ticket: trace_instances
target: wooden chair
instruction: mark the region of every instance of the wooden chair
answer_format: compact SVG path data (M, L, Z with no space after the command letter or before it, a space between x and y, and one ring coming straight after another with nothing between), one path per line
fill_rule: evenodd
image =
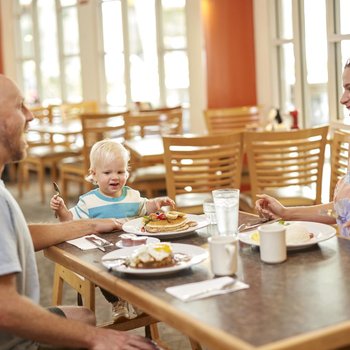
M116 138L123 142L124 140L125 129L124 124L124 117L129 112L125 112L121 113L100 113L82 114L80 117L82 125L83 148L81 157L76 157L69 159L67 159L59 164L61 188L62 192L62 197L67 200L68 186L71 181L76 182L81 185L81 192L85 192L91 189L92 185L85 180L85 176L88 175L90 164L89 157L91 148L94 143L105 138Z
M166 111L161 110L157 111L154 111L135 113L130 114L125 117L126 139L155 135L178 134L182 134L183 130L182 107L178 108L174 108L170 110Z
M257 194L265 193L271 195L279 200L285 206L306 205L321 204L321 189L325 147L327 141L328 125L315 128L280 132L245 132L244 139L248 160L248 166L251 183L251 192L241 194L241 209L245 211L253 211Z
M166 173L167 195L174 199L179 210L189 213L199 214L203 212L203 201L211 196L211 191L215 189L224 188L239 188L240 185L243 149L243 138L242 133L229 133L220 135L190 136L163 136L164 152L164 163L166 167Z
M261 121L261 108L257 106L245 106L241 107L223 108L208 109L204 111L205 118L207 129L210 134L215 134L229 132L240 131L244 131L251 127L256 127Z
M182 121L182 109L182 107L165 110L128 114L125 118L126 139L134 139L171 134L182 134L183 130ZM166 191L165 174L165 168L163 164L141 161L134 158L131 153L130 167L131 169L130 177L128 181L129 185L143 193L146 197L151 198L163 193Z
M55 106L55 110L53 112L58 114L61 118L62 120L79 119L81 114L86 113L96 113L99 111L99 107L97 101L91 101L93 100L89 101L84 101L76 103L63 103L60 105Z
M38 175L38 179L40 190L41 202L45 203L45 173L46 169L49 169L51 173L51 181L57 181L57 163L61 160L67 157L75 156L80 154L80 147L77 145L68 141L62 140L56 141L53 134L42 132L36 132L28 132L28 143L29 147L27 151L27 157L18 164L18 185L19 197L23 198L23 186L29 186L29 171L35 171ZM34 121L38 124L50 126L52 122L52 112L51 107L38 107L32 110L35 118Z
M333 136L331 143L331 167L330 188L329 201L333 201L334 191L337 183L340 178L344 176L348 172L349 160L350 135L350 133L335 130Z
M95 312L95 284L83 277L75 273L61 265L57 263L55 265L52 301L52 305L62 305L63 295L63 285L66 283L77 292L77 304L86 307ZM126 331L142 327L145 327L146 335L148 336L158 344L165 348L167 347L161 341L157 325L158 321L147 314L143 314L133 319L122 319L112 322L100 324L99 327L108 328L112 328L121 331Z

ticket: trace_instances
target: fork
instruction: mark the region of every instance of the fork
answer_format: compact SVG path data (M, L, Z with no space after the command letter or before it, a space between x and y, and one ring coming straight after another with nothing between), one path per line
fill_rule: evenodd
M277 222L281 220L281 218L279 218L271 220L268 218L261 218L260 220L252 223L245 223L241 224L238 228L238 232L242 232L259 226L265 223L273 223Z
M60 196L60 190L56 182L53 182L53 186L55 191L56 191L56 196ZM57 218L58 216L56 210L55 213L55 217Z

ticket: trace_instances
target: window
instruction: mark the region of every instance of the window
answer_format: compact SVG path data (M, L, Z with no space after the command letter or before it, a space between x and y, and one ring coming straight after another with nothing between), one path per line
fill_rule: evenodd
M100 5L102 25L103 57L104 76L102 78L107 104L114 106L121 106L130 105L134 102L149 102L152 106L169 105L177 105L189 102L188 90L189 86L189 79L186 36L185 0L101 0Z
M265 60L273 62L269 67L273 88L273 95L268 103L275 107L280 107L284 115L288 115L290 110L296 108L302 118L301 123L308 127L326 123L331 120L348 116L348 111L339 104L339 100L342 93L341 73L346 60L350 55L350 24L346 17L350 10L350 2L346 0L336 0L332 1L320 0L274 0L269 9L269 18L272 25L270 34L266 28L262 28L264 21L257 30L265 30L266 34L271 37L272 50L269 51L270 57L266 55ZM263 83L259 88L263 89ZM255 4L256 8L261 5Z
M77 18L77 7L76 0L18 0L16 9L17 15L18 46L17 48L18 64L26 100L30 103L58 103L62 100L69 102L77 102L82 100L82 90L80 60L79 35Z

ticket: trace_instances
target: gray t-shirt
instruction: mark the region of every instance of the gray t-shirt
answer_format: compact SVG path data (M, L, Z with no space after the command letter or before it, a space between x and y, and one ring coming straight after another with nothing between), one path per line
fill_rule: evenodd
M11 274L16 274L17 290L19 294L27 297L37 304L39 303L40 294L38 274L32 239L25 219L19 206L12 196L7 190L2 180L0 180L0 276ZM14 350L30 350L38 348L32 341L27 341L6 332L0 330L0 350L5 350L9 349Z

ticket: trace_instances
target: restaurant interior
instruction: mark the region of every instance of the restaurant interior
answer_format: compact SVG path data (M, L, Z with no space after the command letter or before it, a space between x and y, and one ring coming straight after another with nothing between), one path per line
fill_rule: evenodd
M148 199L167 195L175 201L176 211L195 218L208 218L210 228L198 227L198 234L174 240L175 244L195 245L208 250L208 240L216 226L204 206L212 201L212 191L227 188L240 189L238 227L249 226L259 220L255 207L257 196L262 193L275 197L286 207L319 205L333 201L338 180L347 174L350 140L349 108L339 103L343 92L342 72L350 57L350 1L343 0L1 0L0 5L0 73L12 78L23 93L26 104L34 117L26 134L28 146L27 157L20 162L7 164L3 177L7 187L19 203L28 222L58 222L57 215L50 207L50 200L55 195L65 199L68 208L76 206L80 196L96 187L85 179L90 170L90 151L97 141L112 139L122 144L130 154L128 185ZM175 274L142 276L111 274L101 262L104 253L112 253L112 248L83 250L66 243L36 253L41 287L41 305L82 304L96 312L98 325L149 336L165 349L179 350L222 349L347 349L350 345L348 295L350 284L346 266L350 244L336 233L336 225L323 225L318 236L316 225L313 242L286 247L288 258L283 264L267 264L259 260L259 251L251 238L241 238L236 279L247 284L242 291L189 302L173 298L164 290L178 285L213 279L209 260ZM110 305L96 286L101 286L144 311L134 319L115 319ZM118 247L119 237L108 234L106 239ZM274 301L271 293L281 293L280 300Z

